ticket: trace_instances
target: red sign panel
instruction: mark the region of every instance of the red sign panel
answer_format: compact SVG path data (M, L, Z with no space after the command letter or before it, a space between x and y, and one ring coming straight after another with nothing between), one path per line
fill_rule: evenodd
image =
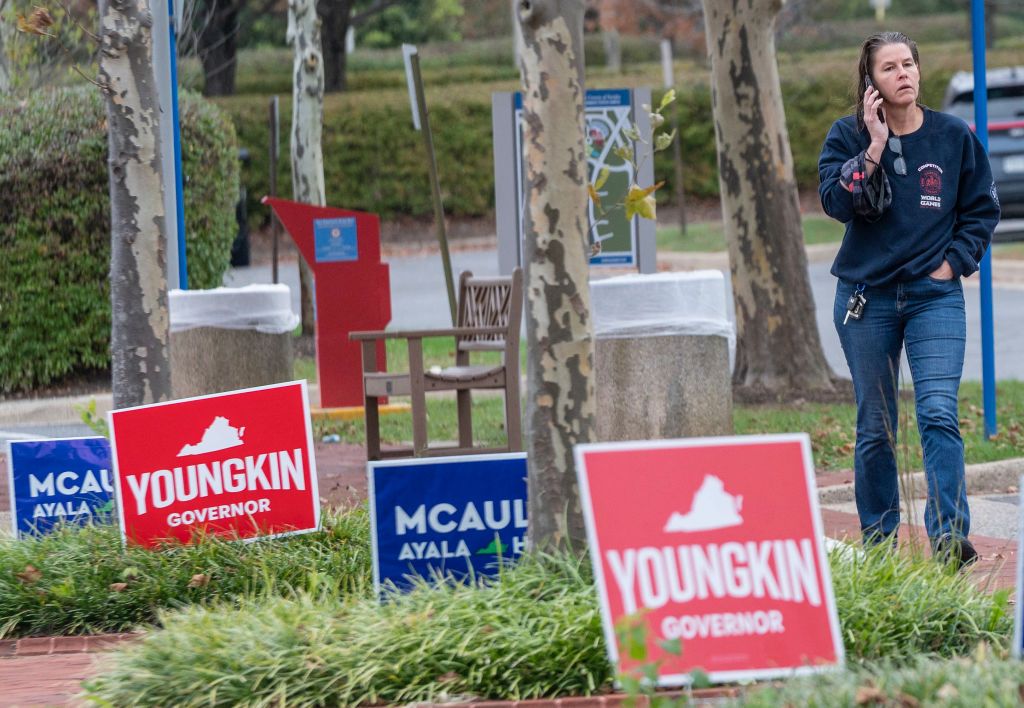
M262 537L315 530L319 523L319 496L305 381L294 382L112 411L108 414L111 436L111 454L117 482L115 486L122 533L128 541L151 547L171 538L187 543L199 532L243 538Z
M636 615L646 626L647 655L644 662L659 662L660 685L681 685L689 682L689 672L700 667L715 682L790 675L843 664L843 651L816 496L809 439L802 434L583 445L576 447L577 466L591 553L600 595L603 623L611 662L625 672L639 665L620 652L614 627L623 618ZM659 643L676 638L682 642L681 655L666 652Z

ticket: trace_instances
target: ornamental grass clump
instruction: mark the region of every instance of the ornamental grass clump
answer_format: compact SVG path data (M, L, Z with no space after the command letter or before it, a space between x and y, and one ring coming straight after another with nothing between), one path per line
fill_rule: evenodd
M523 699L564 695L585 695L608 689L612 674L606 659L593 581L587 563L569 556L534 555L525 556L517 565L503 569L498 582L430 584L422 581L407 595L391 595L384 599L305 594L295 598L243 603L238 609L192 608L178 614L161 614L162 630L119 652L107 672L86 685L91 697L115 705L285 705L289 706L395 704L477 698Z
M865 706L941 706L950 708L1001 707L1011 708L1021 705L1024 682L1024 664L1018 660L991 656L983 644L973 657L938 660L929 656L917 657L902 665L892 662L866 664L849 671L828 673L776 683L769 687L753 689L732 704L755 708L788 708L792 706L811 708L831 708Z
M504 568L498 580L471 584L418 582L412 593L378 598L342 594L336 590L307 592L281 598L246 597L235 607L196 607L158 615L162 629L115 653L103 674L87 684L91 697L115 705L364 705L484 699L523 699L611 692L613 670L607 663L596 593L587 560L527 553L515 566ZM906 557L880 550L869 552L849 547L831 553L830 561L848 662L855 677L864 663L884 657L887 667L917 666L919 655L941 663L944 656L967 654L984 642L1003 654L1012 628L1005 593L985 594L973 588L968 577L952 573L919 554ZM815 677L812 681L855 681L842 672L842 679ZM819 705L834 705L824 691Z
M1013 618L1008 606L1008 590L989 594L976 588L977 579L924 557L919 549L898 553L881 545L868 551L846 549L832 552L831 559L833 584L844 643L849 661L875 660L908 661L919 655L955 656L969 653L982 641L998 647L1005 647L1013 630Z
M158 610L229 601L245 596L289 595L312 586L364 597L372 592L368 514L364 508L339 513L324 511L320 532L246 543L209 536L200 539L193 545L172 546L158 551L132 546L124 547L116 525L65 526L48 535L20 540L0 538L0 637L85 634L128 631L158 621Z

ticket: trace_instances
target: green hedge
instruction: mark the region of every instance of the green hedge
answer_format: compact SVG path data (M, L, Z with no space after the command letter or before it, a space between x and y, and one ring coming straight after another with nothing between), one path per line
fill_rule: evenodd
M25 102L0 102L0 245L0 392L33 388L72 374L109 367L110 309L108 278L110 263L110 219L105 106L97 90L79 88L37 93ZM228 266L231 246L236 231L234 206L238 195L237 143L233 126L216 106L193 94L181 95L181 115L187 243L190 285L201 288L216 287Z
M327 200L332 205L376 212L386 220L402 216L427 217L432 213L427 167L421 137L412 129L407 93L402 89L328 95L325 102L323 143ZM427 88L437 160L447 214L457 217L482 216L492 213L494 202L494 177L491 138L491 92L517 90L517 83L470 83ZM784 80L782 87L797 180L801 189L817 189L817 157L831 122L848 110L853 61L846 61L843 70ZM710 92L706 79L683 86L678 97L686 193L701 197L718 197L717 159ZM243 95L217 101L234 119L241 144L249 148L254 159L243 175L250 199L249 212L254 219L265 218L266 210L257 203L268 190L267 134L267 96ZM285 198L292 192L288 151L291 115L290 96L281 95L281 136L278 191ZM670 203L674 198L672 150L658 153L655 166L657 180L666 180L666 187L658 192L659 201ZM951 71L939 69L925 76L922 95L928 104L938 107ZM603 76L597 85L613 86L617 81Z

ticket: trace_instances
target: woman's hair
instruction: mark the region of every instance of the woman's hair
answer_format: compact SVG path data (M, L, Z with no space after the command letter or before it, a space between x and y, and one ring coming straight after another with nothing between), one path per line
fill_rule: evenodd
M858 63L858 73L857 84L854 90L857 125L859 130L864 130L863 111L863 104L865 88L865 78L870 75L870 71L874 61L875 55L881 47L892 44L905 44L910 50L915 64L920 65L919 54L917 44L902 32L889 31L877 33L870 36L863 42Z

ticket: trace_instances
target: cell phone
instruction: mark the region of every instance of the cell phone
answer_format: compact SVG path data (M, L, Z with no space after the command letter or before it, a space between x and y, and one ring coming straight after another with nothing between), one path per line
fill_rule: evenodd
M875 87L870 76L871 75L865 75L865 83L866 89L875 89ZM884 115L881 108L879 108L877 114L878 119L881 123L885 123Z

